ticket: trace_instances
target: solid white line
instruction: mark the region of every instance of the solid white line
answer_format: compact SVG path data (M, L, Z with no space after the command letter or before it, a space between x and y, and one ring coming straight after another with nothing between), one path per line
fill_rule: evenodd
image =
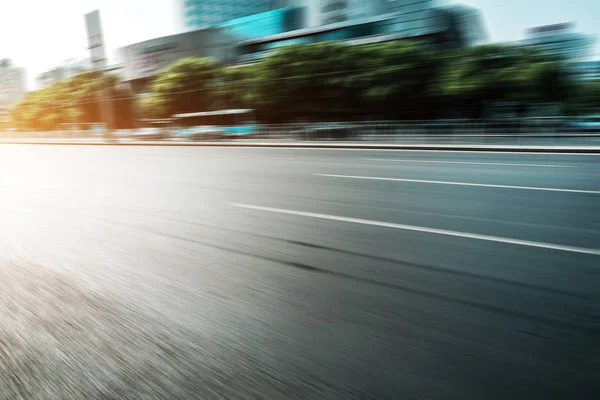
M392 159L377 158L373 159L366 159L372 161L388 161L399 162L422 163L428 163L451 164L480 165L507 166L537 167L560 168L573 168L573 166L569 166L548 164L530 164L508 163L501 163L479 162L472 162L438 161L420 160L400 159Z
M508 238L468 233L439 229L378 221L323 214L291 210L237 203L229 203L230 205L241 208L283 214L343 222L375 226L396 229L457 237L501 243L540 248L569 252L596 255L600 255L600 249L593 249L539 242Z
M600 191L590 190L563 189L557 188L532 187L524 186L500 185L457 182L438 181L428 180L422 180L395 178L383 178L379 177L357 176L339 175L327 174L313 174L316 176L341 178L350 179L376 180L383 181L407 182L412 183L439 184L444 185L466 186L481 187L500 188L509 189L530 190L541 191L562 192L575 193L600 194Z

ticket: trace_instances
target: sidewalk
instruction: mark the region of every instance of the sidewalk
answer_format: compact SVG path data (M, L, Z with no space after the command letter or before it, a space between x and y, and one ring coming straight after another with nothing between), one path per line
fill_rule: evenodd
M109 141L99 138L73 139L45 138L17 139L1 138L0 144L23 145L67 145L90 146L165 146L196 147L251 147L255 148L340 149L375 150L465 151L508 152L564 153L577 153L600 154L600 145L593 144L589 145L571 145L491 144L457 144L453 143L441 144L383 143L363 142L323 141L262 140L246 140L216 141L212 142L204 141L180 141L168 140L158 141L136 140L123 138L113 139Z

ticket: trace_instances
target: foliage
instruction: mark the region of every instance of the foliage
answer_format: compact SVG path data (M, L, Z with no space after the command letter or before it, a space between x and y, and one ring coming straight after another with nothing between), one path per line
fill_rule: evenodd
M29 92L21 102L13 109L12 116L13 122L20 130L35 131L58 130L65 124L75 124L82 128L87 124L101 122L99 100L104 98L110 108L112 118L110 122L111 128L130 128L132 121L132 109L131 92L119 86L117 76L93 71L88 71L77 75L69 80L55 84L40 90Z
M570 115L583 115L600 114L600 80L592 80L588 81L581 81L576 83L573 87L570 94L569 99L566 104L566 112Z
M183 59L158 72L150 83L148 95L134 103L131 93L119 86L117 77L96 72L83 73L67 81L29 94L13 112L13 120L22 129L56 129L64 122L86 123L100 121L98 100L102 91L102 97L109 98L114 117L113 127L129 127L132 123L132 107L136 107L137 117L142 119L163 118L180 113L208 111L218 109L251 108L262 122L276 122L379 119L426 119L448 117L485 117L499 104L514 104L521 113L537 105L561 105L570 115L600 111L600 82L574 84L566 66L559 61L551 60L529 49L507 45L490 45L454 50L437 50L407 41L398 41L383 44L352 46L334 42L284 46L262 61L250 65L223 66L211 59Z
M161 104L161 108L164 107L164 112L168 115L176 113L186 113L211 110L215 105L215 96L213 92L215 81L219 73L219 67L216 61L207 58L203 59L186 58L178 61L159 72L151 85L151 91L155 99L147 101L156 104Z
M440 74L438 90L440 94L450 99L453 103L465 105L468 110L473 113L471 117L484 117L486 113L486 106L504 102L521 104L553 102L561 102L565 100L569 89L569 80L564 66L558 62L546 60L542 55L528 49L504 45L488 45L459 50L452 61L446 64L446 69Z

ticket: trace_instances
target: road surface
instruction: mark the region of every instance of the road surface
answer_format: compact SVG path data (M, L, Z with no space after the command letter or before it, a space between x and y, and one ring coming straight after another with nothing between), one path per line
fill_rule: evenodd
M231 148L26 146L2 145L0 157L0 399L68 399L526 399L597 398L600 371L600 156L584 155Z

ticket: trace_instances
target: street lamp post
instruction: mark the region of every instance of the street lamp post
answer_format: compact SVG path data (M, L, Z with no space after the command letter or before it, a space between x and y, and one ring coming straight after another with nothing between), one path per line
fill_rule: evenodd
M104 133L109 137L112 126L112 113L110 107L108 96L106 96L106 90L102 83L102 79L106 71L107 73L105 51L99 11L95 10L85 15L86 26L88 37L88 50L90 50L91 60L94 70L99 71L99 76L100 88L95 93L97 101L99 105L100 122L105 126Z

